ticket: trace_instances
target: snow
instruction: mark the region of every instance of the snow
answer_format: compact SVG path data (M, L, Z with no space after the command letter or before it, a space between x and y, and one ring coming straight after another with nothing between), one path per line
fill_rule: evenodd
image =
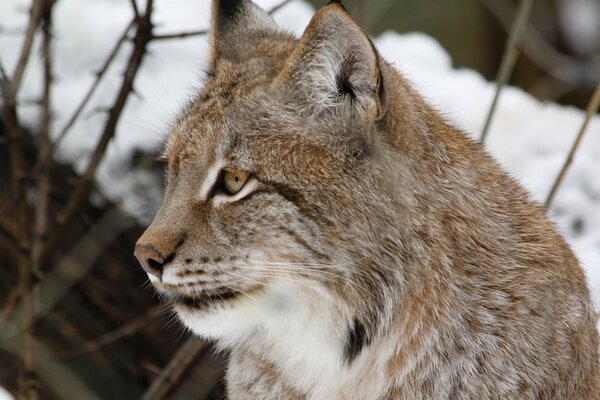
M592 54L600 49L600 3L596 0L560 0L557 4L559 8L559 21L564 32L569 45L580 55Z
M14 400L14 398L7 390L0 386L0 400Z
M207 54L206 36L186 39L151 43L150 51L135 82L139 97L130 98L114 139L98 172L98 180L103 191L111 200L121 203L124 209L146 223L150 219L160 200L161 188L149 173L131 166L131 155L138 149L159 152L172 119L201 85ZM539 101L518 88L508 86L502 94L487 142L488 149L512 175L518 178L539 201L544 200L583 121L583 110ZM56 134L65 123L93 80L92 72L101 65L131 17L130 0L60 0L55 9L57 79L53 97L56 111L53 130ZM384 57L398 66L422 93L458 127L478 138L496 86L472 70L453 67L451 58L435 40L422 33L401 34L387 31L375 41ZM550 215L582 261L596 302L600 303L600 139L600 117L595 116L573 164L556 198ZM130 49L129 44L123 48L85 113L85 118L79 121L60 147L59 157L82 169L101 132L100 128L107 115L93 111L110 105L114 98ZM155 0L157 34L208 28L209 20L209 1ZM275 18L283 28L300 35L315 10L302 0L295 0L277 12ZM23 29L29 0L1 0L0 5L0 26L9 29ZM41 87L40 61L37 57L28 68L20 98L25 101L39 98ZM14 67L22 35L0 35L0 60L9 71ZM39 118L39 110L32 106L22 106L20 112L29 125L35 126ZM278 4L278 0L256 1L266 9Z

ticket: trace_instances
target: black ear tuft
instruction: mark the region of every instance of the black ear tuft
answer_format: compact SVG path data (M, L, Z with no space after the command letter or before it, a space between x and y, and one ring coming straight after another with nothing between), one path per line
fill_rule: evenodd
M254 32L277 32L279 28L270 15L250 0L212 0L211 58L210 63L211 68L215 67L218 60L222 58L237 62L245 60L252 56L259 40L252 41L248 39Z
M240 8L242 4L242 0L220 0L219 3L219 7L221 12L219 14L224 17L233 18L233 16L237 13Z

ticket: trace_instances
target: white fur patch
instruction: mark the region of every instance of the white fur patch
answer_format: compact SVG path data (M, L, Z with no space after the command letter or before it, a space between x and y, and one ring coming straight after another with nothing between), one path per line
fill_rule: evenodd
M201 201L207 201L211 190L214 186L218 178L223 165L223 162L220 160L216 161L208 171L199 191L199 197Z

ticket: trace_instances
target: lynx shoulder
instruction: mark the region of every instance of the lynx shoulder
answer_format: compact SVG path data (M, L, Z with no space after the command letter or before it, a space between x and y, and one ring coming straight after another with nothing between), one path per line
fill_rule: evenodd
M319 9L299 40L281 30L268 14L248 0L213 0L210 77L199 95L174 122L165 151L168 162L168 184L161 208L136 246L136 255L155 287L169 299L183 323L196 335L213 339L232 352L226 380L231 399L595 399L599 396L599 360L595 313L579 262L538 205L478 145L449 124L425 102L397 70L380 57L374 45L337 2Z

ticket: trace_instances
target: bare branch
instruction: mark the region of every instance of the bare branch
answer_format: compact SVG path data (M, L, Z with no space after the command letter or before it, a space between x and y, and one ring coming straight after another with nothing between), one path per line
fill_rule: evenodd
M146 7L144 17L148 22L150 22L150 18L152 14L153 10L153 6L154 0L146 0Z
M18 118L16 98L24 74L28 63L36 29L39 25L43 10L45 0L34 0L31 7L29 20L23 43L13 75L10 79L6 79L6 72L1 72L4 77L2 88L3 101L2 110L8 138L10 161L10 183L14 206L14 219L17 229L16 235L19 251L18 259L19 279L16 294L23 293L28 290L31 280L31 275L29 259L29 236L28 213L25 197L25 190L20 179L24 176L21 144L22 136L22 127ZM27 344L30 335L24 334L25 348L25 371L30 370L33 364ZM22 393L28 397L28 390Z
M136 18L140 16L139 11L136 0L130 0L134 14L134 15Z
M115 58L119 50L126 39L128 33L134 24L134 20L132 20L124 30L103 64L96 74L96 78L81 102L60 132L49 150L48 154L45 154L42 165L38 165L38 168L46 165L51 157L53 149L59 145L78 119L98 87L100 82Z
M82 381L80 377L65 365L57 361L52 351L43 343L33 338L32 344L36 352L36 356L39 366L37 370L41 378L51 389L58 398L68 400L100 400L100 397ZM7 351L18 357L23 357L22 349L23 345L20 337L15 337L8 341L0 341L0 347L3 351Z
M508 81L512 73L514 66L519 54L519 47L524 29L526 28L534 1L535 0L521 0L518 13L515 19L508 39L506 43L506 48L502 58L501 65L496 78L497 85L495 94L482 131L480 142L484 142L488 132L502 89Z
M81 357L85 355L96 351L103 347L113 343L118 340L126 336L129 336L142 329L155 320L160 314L162 312L160 307L155 307L139 317L99 337L87 342L80 348L69 352L61 356L61 360L70 360Z
M3 85L8 82L9 79L7 74L5 70L1 61L0 62L0 84L3 86L0 86L0 93L4 93L4 89Z
M206 343L196 340L190 340L181 346L173 357L162 371L158 378L156 378L149 389L143 396L143 400L160 400L166 398L166 396L180 381L190 369L194 366L194 362L198 357L207 347Z
M580 61L566 54L562 53L554 47L529 23L520 42L520 49L527 55L530 60L548 73L552 78L570 85L575 86L595 87L596 83L600 80L600 65L597 60L589 59ZM515 8L511 2L491 0L481 0L484 6L488 9L491 14L508 33L511 28L511 24L516 14Z
M16 98L23 76L27 66L34 38L34 35L40 21L42 13L44 0L34 0L30 12L30 16L25 36L24 42L21 48L21 52L19 56L18 61L11 79L11 98Z
M208 34L210 32L207 30L199 30L197 31L193 31L176 33L168 34L153 35L152 39L155 40L161 40L178 39L191 37L196 36L200 36Z
M548 196L545 203L545 208L549 209L558 190L563 181L568 169L572 163L576 152L593 116L597 113L600 107L600 82L599 82L593 95L587 107L585 119L581 128L578 133L574 142Z
M38 150L38 163L42 160L45 154L50 151L51 143L50 137L51 111L52 67L52 54L51 50L52 32L52 12L53 0L46 0L42 16L42 21L43 43L42 47L43 73L44 78L43 83L42 111L41 126L39 137ZM47 167L39 175L37 185L37 192L35 210L35 218L32 242L32 252L31 256L32 268L35 271L39 270L39 263L43 244L47 235L48 223L48 201L50 189L50 179Z
M133 40L134 44L119 92L112 107L101 137L92 155L85 172L80 177L65 206L57 217L56 224L44 250L44 254L50 254L59 241L64 228L75 214L85 199L93 182L96 171L104 155L110 141L114 135L123 110L133 87L133 83L146 52L146 47L152 37L152 0L148 0L146 13L143 17L136 19L137 30Z
M91 228L88 232L50 272L46 275L44 279L25 296L6 320L0 320L0 342L19 334L22 330L27 328L29 323L50 311L56 304L70 289L74 284L82 278L95 262L105 251L108 246L122 233L135 224L132 220L124 217L116 206L110 210L97 222ZM27 320L27 302L37 298L35 311L32 319Z

